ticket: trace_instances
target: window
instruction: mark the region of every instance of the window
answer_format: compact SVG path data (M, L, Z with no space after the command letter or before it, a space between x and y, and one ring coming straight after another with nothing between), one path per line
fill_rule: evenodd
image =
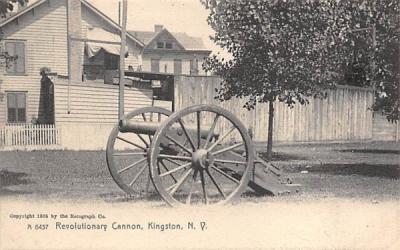
M165 44L165 48L168 49L172 49L172 43L168 43L168 42Z
M174 74L178 75L182 73L182 60L179 59L175 59L174 62Z
M198 75L198 60L196 59L194 59L190 61L190 74L193 75Z
M7 122L10 123L25 123L26 121L26 93L20 92L16 92L12 93L7 93Z
M151 59L151 72L155 73L159 73L159 60L157 59Z
M9 62L7 66L7 73L20 74L26 73L25 72L25 46L24 42L18 41L7 41L5 44L6 52L11 56L16 57L16 59Z
M164 43L162 42L157 42L157 48L164 48Z

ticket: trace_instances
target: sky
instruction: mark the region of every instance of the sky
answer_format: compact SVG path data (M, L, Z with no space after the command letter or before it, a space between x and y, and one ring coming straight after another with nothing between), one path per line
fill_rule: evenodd
M208 12L200 2L200 0L128 0L127 30L154 31L154 24L160 24L172 32L185 32L189 35L203 38L204 45L215 53L221 51L208 37L213 34L213 30L208 26L207 21ZM119 0L87 0L101 11L118 23L118 4Z

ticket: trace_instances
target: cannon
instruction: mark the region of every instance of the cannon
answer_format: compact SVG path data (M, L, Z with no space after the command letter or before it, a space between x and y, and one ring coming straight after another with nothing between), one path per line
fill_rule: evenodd
M247 130L240 120L227 110L215 105L195 105L181 110L175 113L159 107L147 107L138 109L128 114L113 128L107 143L106 157L108 168L112 177L119 187L128 194L135 195L150 194L151 182L157 193L171 206L189 205L201 203L208 204L224 204L234 202L249 187L259 194L273 195L289 191L283 184L281 173L278 168L258 157L254 144Z

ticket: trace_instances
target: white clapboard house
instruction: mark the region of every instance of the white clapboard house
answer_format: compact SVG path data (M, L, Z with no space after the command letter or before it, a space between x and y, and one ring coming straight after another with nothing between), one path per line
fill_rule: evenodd
M10 55L17 56L15 61L0 67L0 148L20 146L24 148L35 147L43 148L45 144L57 148L80 149L91 149L104 148L108 134L117 121L118 107L118 89L117 82L120 48L116 42L120 42L120 26L85 0L38 0L3 19L0 19L1 49ZM127 111L140 107L152 105L153 93L150 82L136 79L130 80L126 79L125 96L125 107ZM141 53L144 47L143 42L128 33L125 61L126 69L135 70L141 67Z

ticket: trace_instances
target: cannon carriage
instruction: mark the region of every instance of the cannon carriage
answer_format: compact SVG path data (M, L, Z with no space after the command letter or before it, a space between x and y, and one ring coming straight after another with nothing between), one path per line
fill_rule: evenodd
M114 128L109 136L106 153L108 168L114 180L122 190L131 195L148 195L155 190L170 206L188 205L202 203L207 204L223 204L235 201L249 187L259 194L267 194L272 195L289 191L282 183L282 177L279 169L259 158L256 152L251 138L247 130L240 120L228 111L218 106L205 104L188 107L174 113L166 109L155 107L147 107L135 110L124 116ZM152 182L154 189L150 188Z

